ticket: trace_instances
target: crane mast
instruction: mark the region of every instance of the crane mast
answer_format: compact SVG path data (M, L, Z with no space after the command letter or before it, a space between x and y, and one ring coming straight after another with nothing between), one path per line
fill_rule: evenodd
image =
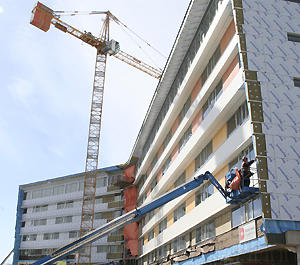
M109 12L97 12L97 14L107 14L98 38L94 36L89 32L83 32L75 28L61 20L59 13L38 2L36 6L33 10L33 16L30 23L44 31L48 31L51 24L58 29L75 37L97 49L92 96L89 127L84 179L84 185L82 205L82 211L80 229L80 237L93 230L94 222L94 214L98 160L100 145L100 137L103 101L107 54L112 55L124 62L158 79L161 77L161 71L151 66L124 52L120 51L118 42L109 39L109 23L110 19L117 21L119 20ZM78 257L77 264L87 265L92 263L91 250L91 244L88 244L78 252Z

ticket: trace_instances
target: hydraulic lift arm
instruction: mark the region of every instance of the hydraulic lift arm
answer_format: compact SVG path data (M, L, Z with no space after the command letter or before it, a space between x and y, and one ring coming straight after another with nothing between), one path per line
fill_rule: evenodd
M122 228L128 224L134 222L138 220L148 213L156 209L188 192L193 190L201 185L205 180L209 180L217 189L225 199L227 203L241 203L244 198L237 197L245 192L241 191L237 196L224 190L224 189L213 175L208 171L206 171L205 174L201 174L195 177L191 181L180 186L161 196L155 200L149 203L135 209L111 221L104 225L89 232L83 236L76 240L60 248L51 254L32 264L33 265L44 265L51 264L59 260L86 245L93 242L115 230ZM248 198L254 196L258 193L258 189L254 188L248 188L247 192L251 192L247 194Z
M207 171L207 172L196 177L191 181L182 185L175 189L163 195L157 199L145 205L135 209L115 219L104 225L89 232L75 241L60 248L51 254L32 264L35 265L42 265L51 264L59 260L89 243L91 243L115 230L122 228L128 224L136 221L148 213L155 209L160 207L174 199L198 187L202 184L204 180L210 180L226 199L225 191L211 173Z

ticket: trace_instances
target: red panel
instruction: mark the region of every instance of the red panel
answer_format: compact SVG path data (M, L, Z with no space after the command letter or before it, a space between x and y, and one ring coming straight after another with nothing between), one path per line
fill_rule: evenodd
M200 109L200 110L197 114L193 121L192 122L192 134L194 134L194 133L200 125L202 121L202 109Z
M200 77L192 91L191 96L191 102L193 102L197 96L202 87L202 83L201 76Z
M124 209L128 212L136 208L137 204L136 205L137 199L137 190L136 185L133 185L129 187L130 188L124 190L124 194L125 200Z
M138 224L135 222L125 226L123 229L124 231L124 238L126 243L126 247L130 250L132 256L137 256L138 254ZM137 190L136 185L131 185L128 189L124 190L125 202L125 203L124 207L126 212L128 212L136 208L138 206L136 205L137 199ZM128 172L131 173L133 172Z
M53 11L46 6L38 2L36 6L33 11L33 16L30 23L33 25L46 32L47 31L49 30L51 23L51 21L53 17L52 13Z
M222 78L223 82L223 90L225 91L228 86L237 74L239 70L239 65L238 54L233 60L228 68L225 73L224 73Z
M135 169L135 165L133 165L129 167L124 170L124 177L125 181L127 181L129 183L133 183L134 179L135 181L134 175Z
M233 19L232 21L228 27L222 38L220 42L221 54L223 53L233 36L234 36L235 32L235 25Z

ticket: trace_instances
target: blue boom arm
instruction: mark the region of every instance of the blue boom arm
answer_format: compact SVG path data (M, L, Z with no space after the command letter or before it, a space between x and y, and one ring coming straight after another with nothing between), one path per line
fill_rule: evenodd
M196 177L191 181L182 185L175 189L165 194L153 201L149 203L131 211L115 219L104 225L89 232L83 236L72 242L60 248L51 254L39 260L31 265L42 265L51 264L59 260L84 246L95 241L111 232L122 228L128 224L136 221L148 213L155 209L160 207L174 199L198 187L202 184L204 180L210 180L212 183L226 199L226 193L222 186L218 182L211 173L207 171L207 172Z

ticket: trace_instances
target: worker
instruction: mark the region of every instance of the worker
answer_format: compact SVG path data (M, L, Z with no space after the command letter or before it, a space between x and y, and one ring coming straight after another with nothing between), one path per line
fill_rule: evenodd
M250 183L250 178L253 174L250 170L250 166L255 160L248 161L248 159L245 155L242 160L243 160L241 167L241 173L243 181L243 186L249 187Z

